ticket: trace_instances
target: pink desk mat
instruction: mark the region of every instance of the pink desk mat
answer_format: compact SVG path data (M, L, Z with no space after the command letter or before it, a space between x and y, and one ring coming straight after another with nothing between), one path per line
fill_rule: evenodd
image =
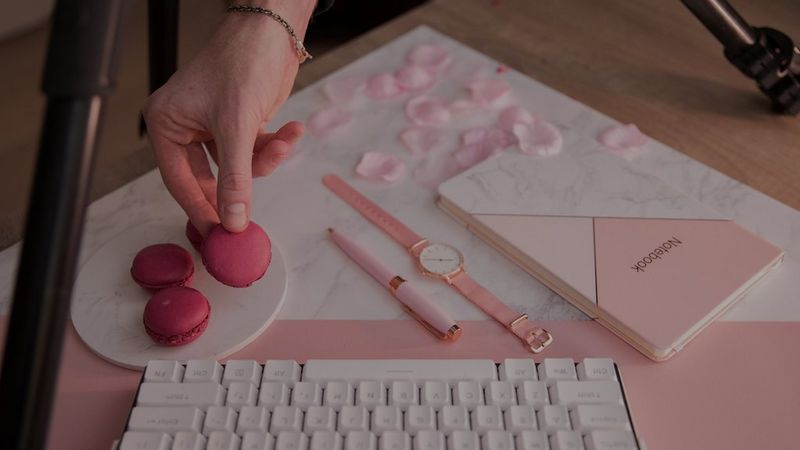
M600 326L589 321L550 321L543 324L555 335L555 343L537 361L544 357L610 356L619 364L637 430L650 450L699 449L797 449L796 429L800 416L800 322L719 322L712 325L683 351L667 362L651 362ZM232 357L236 359L294 359L302 361L312 358L485 358L528 357L517 340L491 321L463 322L464 334L461 340L452 344L441 343L422 331L414 321L304 321L277 321L256 341ZM69 325L52 425L49 449L107 450L113 440L120 437L141 373L120 368L98 359L81 341ZM0 317L0 335L5 336L5 317Z

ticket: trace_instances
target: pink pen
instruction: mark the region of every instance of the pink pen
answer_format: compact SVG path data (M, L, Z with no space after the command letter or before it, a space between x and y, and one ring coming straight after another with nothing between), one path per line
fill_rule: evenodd
M383 263L350 238L329 228L331 238L345 253L382 285L388 288L395 298L399 300L407 312L431 332L441 339L455 341L460 337L462 330L441 308L426 297L409 282L397 275Z

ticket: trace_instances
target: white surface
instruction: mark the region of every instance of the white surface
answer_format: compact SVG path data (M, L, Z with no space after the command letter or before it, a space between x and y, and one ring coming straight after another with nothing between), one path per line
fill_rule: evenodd
M104 359L127 368L142 368L150 360L172 359L185 361L192 359L220 359L242 348L262 333L277 315L284 302L287 284L287 275L283 257L276 245L272 246L272 260L266 276L247 288L232 288L219 283L205 271L199 255L191 247L184 234L185 218L175 216L170 219L144 222L126 229L111 239L90 256L81 269L75 287L71 315L76 331L90 349ZM211 317L205 333L190 344L173 347L157 346L145 332L142 320L144 308L151 294L136 284L129 275L130 265L137 252L146 246L161 242L177 243L192 251L195 261L195 274L191 286L204 294L211 305Z
M326 228L332 226L353 236L406 277L419 280L419 287L440 300L440 305L457 320L484 319L484 315L444 284L419 277L405 252L324 188L319 179L328 172L337 172L369 197L407 223L413 229L435 241L450 243L464 252L469 272L479 281L511 306L539 319L582 319L586 317L437 209L433 192L408 179L391 187L354 179L353 170L363 152L373 150L398 155L413 169L420 161L411 157L396 137L409 124L402 111L408 95L395 100L371 101L362 97L347 108L354 113L352 122L323 141L308 135L298 146L296 156L269 178L255 181L253 215L284 252L289 274L289 292L280 319L390 319L406 317L395 300L328 240ZM800 321L800 304L795 301L800 288L800 213L655 141L633 162L784 249L788 259L724 317L730 320L759 320ZM124 229L151 218L176 214L178 210L155 170L94 203L89 212L82 253L87 256ZM462 82L473 72L495 77L496 62L427 28L420 27L327 77L331 79L356 74L371 74L400 68L407 51L419 42L441 42L450 49L453 61L446 83L440 80L431 92L450 100L467 94ZM572 132L591 137L617 122L548 88L511 69L502 76L512 85L514 101L557 125L567 140ZM321 81L290 97L273 123L306 118L326 102ZM456 150L459 132L473 125L494 123L498 110L451 122L440 155ZM0 311L5 310L12 283L17 245L0 254Z

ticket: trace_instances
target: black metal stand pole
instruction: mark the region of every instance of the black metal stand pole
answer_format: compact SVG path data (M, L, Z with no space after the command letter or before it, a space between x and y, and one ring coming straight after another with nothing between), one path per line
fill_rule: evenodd
M177 68L178 37L179 19L179 0L148 0L148 32L149 78L149 87L151 93L165 84ZM140 135L144 135L146 131L145 121L140 116Z
M0 447L6 450L40 450L46 447L52 401L58 377L63 341L81 238L95 146L101 117L103 98L111 89L115 75L115 55L120 22L127 4L126 0L60 0L56 6L50 38L43 85L48 101L18 272L0 376Z

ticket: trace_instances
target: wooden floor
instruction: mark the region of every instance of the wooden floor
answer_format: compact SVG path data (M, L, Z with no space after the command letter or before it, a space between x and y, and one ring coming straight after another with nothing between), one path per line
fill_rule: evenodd
M645 133L795 208L800 209L800 119L773 115L752 81L742 76L721 56L721 47L678 1L646 0L575 0L553 1L509 0L437 0L424 5L303 66L296 88L306 85L421 23L427 24L623 122L635 122ZM0 249L19 239L30 184L44 103L39 88L47 32L43 29L0 44L0 182ZM144 2L139 1L128 18L117 90L109 100L97 157L92 198L102 195L155 167L146 142L138 137L138 110L147 92L145 15ZM800 3L795 0L735 0L735 6L752 24L773 26L800 41ZM181 60L187 59L202 46L222 13L222 2L193 2L181 12Z

